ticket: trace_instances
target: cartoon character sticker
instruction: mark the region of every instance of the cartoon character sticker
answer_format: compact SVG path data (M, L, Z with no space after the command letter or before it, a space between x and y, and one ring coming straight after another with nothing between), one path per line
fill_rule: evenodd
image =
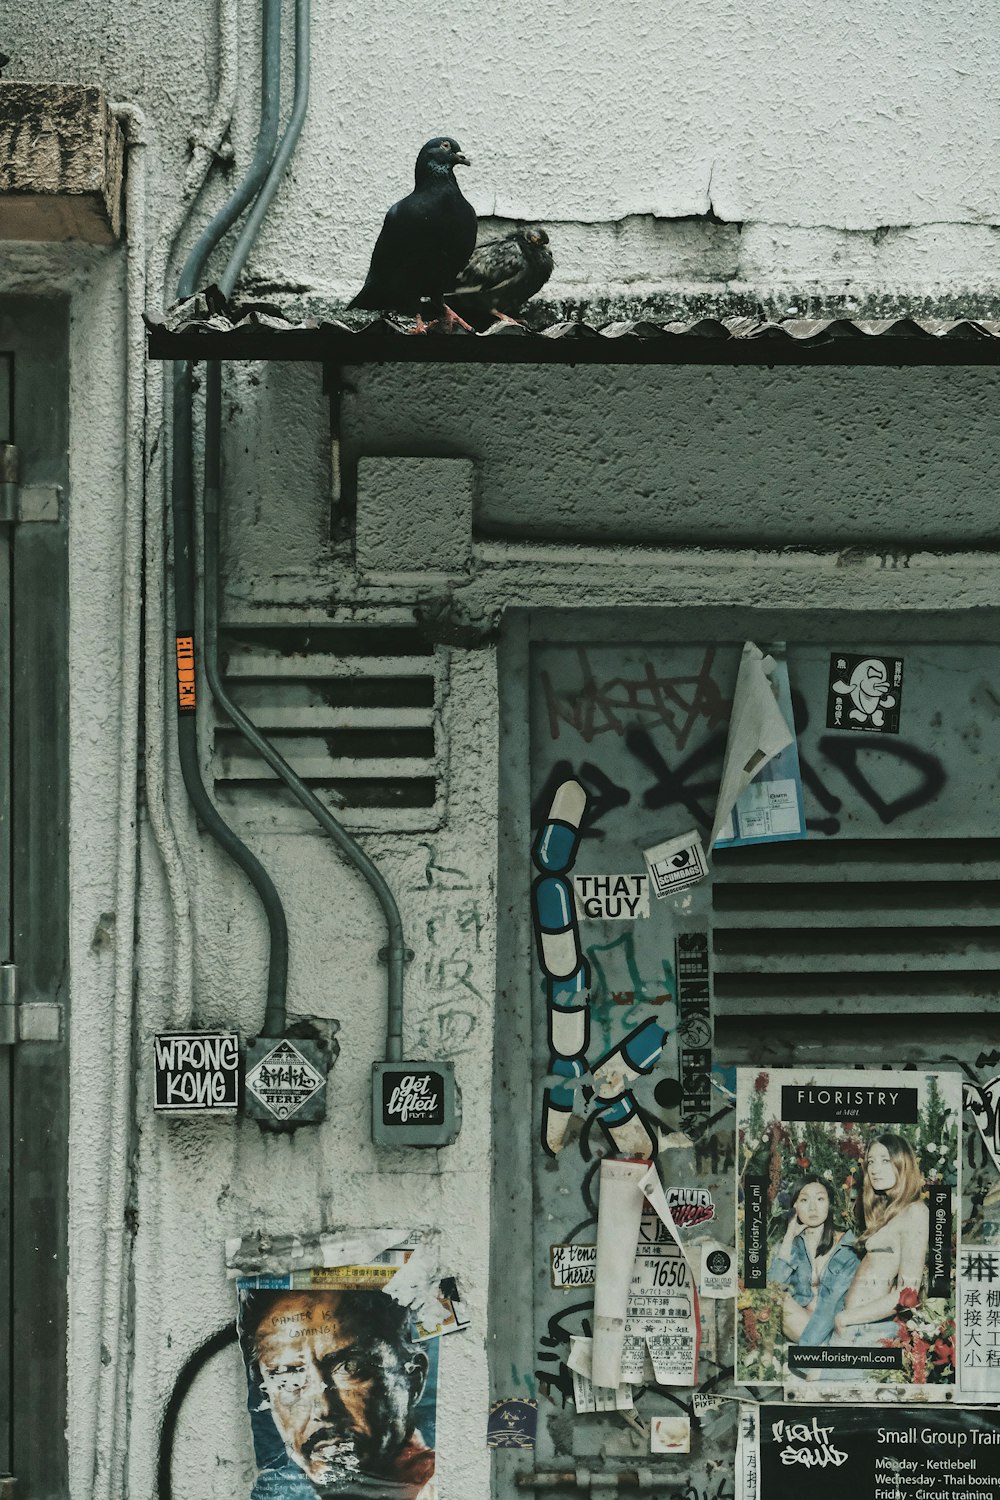
M827 728L899 734L903 667L902 659L870 655L831 654L827 719Z

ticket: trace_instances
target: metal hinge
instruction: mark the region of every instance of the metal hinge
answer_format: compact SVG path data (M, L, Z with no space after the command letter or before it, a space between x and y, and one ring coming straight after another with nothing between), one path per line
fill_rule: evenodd
M0 1500L17 1500L17 1479L13 1476L5 1474L0 1474Z
M61 514L62 487L57 485L21 485L19 474L19 453L15 444L0 442L0 523L57 522Z
M2 964L0 968L0 1047L16 1045L23 1042L54 1042L61 1040L61 1006L51 1002L17 1002L17 970L14 964ZM2 1485L4 1475L0 1477L0 1500L5 1500Z

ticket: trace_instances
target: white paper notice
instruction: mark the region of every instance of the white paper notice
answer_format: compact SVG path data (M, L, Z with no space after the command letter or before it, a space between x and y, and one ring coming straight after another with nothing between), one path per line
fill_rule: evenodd
M761 779L750 783L739 800L740 835L746 839L762 839L783 835L799 835L802 827L797 783L792 779L783 778L774 780ZM728 841L734 838L733 816L731 810L715 836L717 840Z
M575 1335L571 1337L571 1351L567 1364L573 1376L574 1400L577 1413L601 1412L632 1409L634 1405L634 1394L631 1385L624 1382L615 1387L594 1386L592 1379L592 1354L593 1340Z
M748 1403L740 1405L736 1459L736 1500L758 1500L760 1464L759 1431L759 1413L757 1407Z
M697 1324L691 1272L686 1258L666 1227L654 1214L642 1218L628 1302L621 1365L621 1379L637 1383L642 1381L648 1355L657 1383L667 1385L691 1385L695 1381L697 1356Z
M994 1247L963 1245L959 1257L959 1373L960 1400L996 1403L1000 1397L1000 1249Z
M649 1168L649 1163L606 1159L601 1160L597 1239L597 1264L595 1286L593 1359L594 1379L597 1384L616 1388L621 1379L621 1357L625 1334L625 1319L644 1199L642 1184Z
M695 830L662 842L643 851L654 894L661 899L676 894L704 878L708 871L707 861L699 833Z
M710 845L719 837L736 803L764 766L793 741L794 735L781 713L770 676L775 666L774 658L763 654L755 644L748 641L744 646L736 684L719 794Z

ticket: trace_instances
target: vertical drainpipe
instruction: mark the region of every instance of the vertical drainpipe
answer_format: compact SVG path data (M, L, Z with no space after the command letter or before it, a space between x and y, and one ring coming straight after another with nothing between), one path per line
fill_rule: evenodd
M178 756L187 793L204 827L251 881L262 902L269 927L268 1011L283 1013L287 987L288 937L285 913L273 881L258 859L226 824L208 795L200 771L195 713L177 713ZM178 284L178 297L190 296L200 281L211 252L257 195L267 176L275 148L279 124L281 0L263 0L262 19L260 125L254 155L246 174L226 202L200 234L185 263ZM190 637L197 645L195 587L193 494L194 480L192 414L192 365L185 360L175 365L173 391L173 459L172 496L174 553L175 634Z
M366 880L379 902L387 927L387 1016L386 1061L402 1061L404 967L407 957L399 908L385 878L356 841L233 700L224 684L219 652L221 445L221 365L215 360L206 366L204 529L204 563L205 670L215 702L328 835L348 863ZM296 145L305 118L309 88L310 0L296 0L296 61L295 94L290 119L268 175L219 283L224 294L229 297ZM285 1025L285 1010L272 1004L269 998L261 1036L281 1036Z

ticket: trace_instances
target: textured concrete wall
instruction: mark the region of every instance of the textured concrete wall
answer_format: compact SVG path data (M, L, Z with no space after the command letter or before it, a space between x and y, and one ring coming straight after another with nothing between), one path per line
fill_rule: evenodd
M834 301L884 289L896 299L996 294L1000 196L995 89L1000 46L985 3L918 14L900 0L861 7L773 0L764 13L712 3L628 18L612 3L418 11L395 0L377 11L314 5L313 104L301 146L249 265L253 286L294 306L325 305L359 285L385 205L408 188L416 146L434 130L452 130L475 160L463 180L482 215L542 218L557 250L557 284L569 291L807 287ZM988 457L996 377L961 372L569 371L360 371L344 408L345 503L331 514L329 433L317 369L244 365L226 372L226 559L229 617L325 620L333 607L413 608L469 639L488 632L508 604L642 606L729 599L760 608L946 608L996 605L995 567L974 554L939 558L933 544L975 545L990 529ZM439 1421L443 1500L486 1500L486 1328L494 959L497 718L494 650L490 644L454 649L444 717L450 745L446 814L441 829L364 837L398 894L411 947L406 1048L454 1056L466 1104L460 1141L443 1153L375 1155L367 1140L367 1089L384 1031L383 933L372 898L317 834L235 815L284 894L292 933L290 1010L336 1019L340 1048L327 1124L289 1139L265 1137L250 1123L164 1122L151 1115L148 1072L136 1071L134 1228L127 1494L152 1494L160 1413L189 1351L233 1312L221 1251L227 1235L405 1218L438 1230L461 1275L474 1327L445 1345ZM115 912L115 714L92 715L92 663L114 684L121 580L123 263L120 251L5 250L4 286L73 292L72 757L73 1170L70 1377L74 1500L90 1500L87 1454L102 1362L93 1281L105 1239L106 1099L132 1081L110 1077L106 1054ZM213 9L191 0L122 9L110 0L29 0L4 22L11 77L96 83L149 114L150 228L173 223L190 142L210 108L216 62ZM196 830L173 771L172 799L194 896L198 1022L259 1026L266 952L261 912L245 882ZM460 585L389 568L364 459L423 456L475 462L461 548L475 529L467 576ZM248 1490L251 1457L240 1369L231 1348L202 1373L182 1412L173 1477L178 1500L227 1500ZM137 1035L142 1050L172 1015L172 933L156 850L142 827ZM256 124L255 7L245 0L241 65L244 94L235 125L236 171L248 163ZM351 552L353 502L381 549L376 579L358 580ZM223 177L198 200L195 226L223 199ZM429 507L443 544L455 544L448 508ZM678 552L679 543L727 546L725 553ZM426 562L434 532L414 523ZM471 965L456 989L454 959Z
M344 293L357 287L385 207L409 188L417 146L439 129L455 133L474 160L462 179L481 216L542 219L552 229L559 283L574 287L658 281L761 283L900 286L996 284L995 239L1000 213L1000 167L992 147L1000 126L1000 108L993 85L1000 48L988 3L950 3L916 17L904 0L865 5L773 0L764 11L743 11L724 0L628 16L612 0L453 12L391 2L374 18L362 8L314 7L313 104L296 161L249 268L267 282ZM168 8L143 0L123 26L118 6L66 0L30 0L4 23L9 77L101 81L114 96L134 99L151 112L165 160L160 204L167 210L192 136L208 111L216 55L212 8L184 0ZM256 10L245 4L241 63L250 94L236 127L237 165L247 163L255 134ZM711 211L731 227L721 234L688 221Z

